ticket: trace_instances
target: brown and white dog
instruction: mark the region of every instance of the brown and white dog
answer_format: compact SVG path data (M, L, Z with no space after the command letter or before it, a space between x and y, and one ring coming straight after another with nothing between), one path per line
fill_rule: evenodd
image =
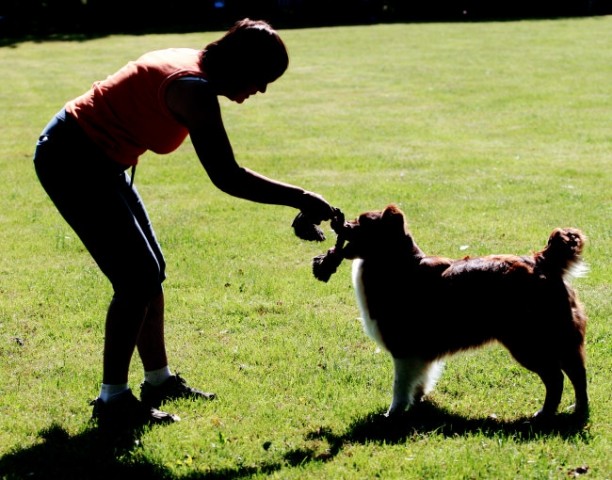
M561 400L565 373L573 385L575 396L575 414L588 416L588 404L584 339L587 318L575 292L567 282L571 274L582 266L581 255L586 237L576 228L557 228L551 233L546 249L528 256L501 255L456 259L426 255L417 245L407 229L403 212L393 204L382 211L365 212L354 221L345 222L343 217L331 222L338 236L336 246L313 260L313 271L318 280L327 281L344 258L353 260L352 277L365 332L392 356L394 365L393 399L386 415L402 413L432 389L441 371L444 357L456 352L477 347L493 341L502 343L520 364L539 375L546 388L545 404L535 415L550 416L556 412Z

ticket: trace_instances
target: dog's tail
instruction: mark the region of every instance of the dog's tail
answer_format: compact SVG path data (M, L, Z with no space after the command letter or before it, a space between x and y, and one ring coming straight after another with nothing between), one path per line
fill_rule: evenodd
M582 260L582 254L584 246L586 242L586 237L580 230L573 228L556 228L550 235L546 248L535 255L536 265L543 270L547 272L560 275L566 278L570 276L577 277L585 275L588 270Z

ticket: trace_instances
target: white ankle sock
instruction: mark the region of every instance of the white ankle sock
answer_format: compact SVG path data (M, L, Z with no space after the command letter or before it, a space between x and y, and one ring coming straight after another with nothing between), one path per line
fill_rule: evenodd
M106 384L102 383L99 398L104 402L112 401L113 398L125 392L130 390L127 383L123 384Z
M169 378L172 374L168 365L159 369L150 371L144 371L144 380L148 383L154 386L160 385Z

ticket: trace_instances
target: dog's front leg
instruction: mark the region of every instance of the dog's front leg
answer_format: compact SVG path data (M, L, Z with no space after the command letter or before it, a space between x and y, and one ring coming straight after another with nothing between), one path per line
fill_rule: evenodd
M426 372L430 363L421 359L415 358L397 358L393 357L394 369L393 396L392 402L386 414L387 417L402 414L411 407L414 402L416 389L423 382L423 376Z

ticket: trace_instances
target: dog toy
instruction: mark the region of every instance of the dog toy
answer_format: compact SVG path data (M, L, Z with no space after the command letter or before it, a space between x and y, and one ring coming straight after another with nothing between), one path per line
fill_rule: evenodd
M311 241L316 241L321 242L325 240L325 235L319 226L309 217L303 213L301 211L295 218L292 224L295 235L302 240Z
M335 246L331 248L324 254L319 255L313 258L312 265L313 274L319 281L327 282L336 271L343 259L343 254L342 249L345 241L343 233L344 221L344 214L338 209L331 222L332 229L336 232L337 238Z

